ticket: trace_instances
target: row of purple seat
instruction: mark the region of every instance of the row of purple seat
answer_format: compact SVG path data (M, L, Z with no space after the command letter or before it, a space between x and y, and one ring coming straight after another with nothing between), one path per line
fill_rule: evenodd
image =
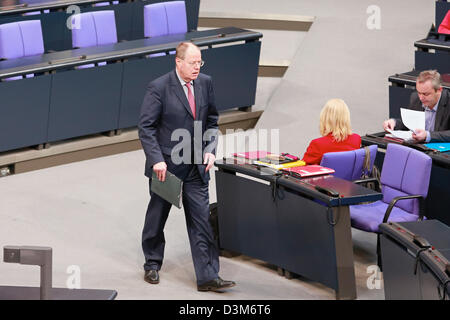
M0 59L12 59L35 55L44 54L44 49L42 31L40 19L9 23L0 25ZM72 44L73 48L79 48L117 43L117 35L115 19L115 15L113 10L107 10L103 11L97 11L78 14L72 16ZM170 1L159 3L151 4L144 6L144 33L145 37L154 37L187 32L187 22L185 1ZM6 80L15 80L23 78L19 75L18 77L9 78ZM28 78L34 75L27 75Z

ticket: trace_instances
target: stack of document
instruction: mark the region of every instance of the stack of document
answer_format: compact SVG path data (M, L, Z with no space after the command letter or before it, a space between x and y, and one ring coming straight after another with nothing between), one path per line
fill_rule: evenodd
M251 160L258 160L258 159L266 157L267 155L271 155L271 153L266 151L252 151L248 152L242 152L234 153L233 156L238 157L239 157Z
M279 164L275 164L261 161L255 160L252 163L256 165L262 166L269 167L279 170L286 168L290 168L294 167L305 166L306 164L304 161L300 160L285 163Z

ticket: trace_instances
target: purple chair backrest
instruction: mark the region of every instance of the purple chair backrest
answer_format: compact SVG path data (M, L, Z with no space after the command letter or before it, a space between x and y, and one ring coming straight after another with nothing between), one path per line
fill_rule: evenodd
M164 3L157 3L144 6L144 37L153 37L166 35L170 34L168 32L167 17Z
M334 176L347 180L351 181L360 179L363 172L363 168L365 155L365 148L349 151L333 152L325 153L322 158L320 165L326 167L331 168L335 170ZM378 146L374 145L369 146L370 156L370 173L372 170L376 155Z
M388 203L395 197L409 195L421 195L425 198L427 196L431 171L432 159L427 155L422 152L400 145L390 143L387 148L381 175L381 179L383 198L383 202ZM419 215L419 202L416 198L410 200L404 200L397 202L396 206L412 214Z
M96 29L97 41L97 45L113 44L117 42L117 35L115 19L115 14L113 10L103 11L91 12L94 19Z
M149 37L162 36L172 34L187 32L187 22L185 2L183 1L169 1L159 3L151 4L144 6L144 36Z
M72 24L74 27L72 30L72 46L80 48L101 45L117 43L117 35L114 11L112 10L106 10L104 11L88 12L75 15L72 16ZM79 28L75 27L79 22Z
M0 59L9 59L18 58L26 56L36 55L44 53L44 49L42 32L40 20L30 20L26 21L22 21L4 24L0 25Z
M187 21L186 12L185 1L172 1L170 2L166 2L165 5L167 17L167 21L169 34L186 33L187 31Z

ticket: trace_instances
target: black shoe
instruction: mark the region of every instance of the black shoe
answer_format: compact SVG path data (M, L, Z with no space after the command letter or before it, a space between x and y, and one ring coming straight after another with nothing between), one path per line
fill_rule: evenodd
M230 281L224 280L219 277L215 279L214 279L203 284L197 286L198 291L210 291L221 292L222 290L223 289L230 288L236 285L235 281Z
M145 270L144 280L149 283L154 284L158 284L159 282L159 275L158 270L147 270L146 272Z

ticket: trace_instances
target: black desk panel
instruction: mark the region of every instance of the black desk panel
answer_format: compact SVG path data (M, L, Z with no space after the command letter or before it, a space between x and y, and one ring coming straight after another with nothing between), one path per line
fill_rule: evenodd
M278 236L278 218L274 211L274 205L272 200L271 191L265 184L259 182L217 171L216 174L218 203L219 205L219 216L220 244L229 250L242 253L251 253L252 257L266 261L270 261L277 265L281 265L281 254ZM232 214L223 215L224 210L234 213ZM244 201L236 201L236 199L242 199L243 194L246 196ZM229 188L232 184L233 188Z
M450 277L446 273L443 264L443 259L450 259L450 230L448 226L437 220L426 220L415 222L407 222L395 224L391 224L387 223L380 226L382 233L381 240L381 251L383 259L383 270L385 297L388 300L395 300L399 299L406 300L436 300L440 298L438 294L438 287L447 281ZM413 241L415 235L420 236L428 241L433 247L432 249L425 249L421 247ZM417 257L419 261L416 269Z
M442 74L450 73L450 42L439 41L433 39L431 40L423 39L415 42L414 44L417 49L415 52L415 69L420 71L432 69L435 69Z
M450 192L450 153L444 153L434 152L429 149L424 151L422 145L412 145L408 144L406 145L415 148L419 148L432 158L432 167L429 186L428 195L425 201L425 205L426 215L428 219L437 219L450 226L450 203L448 200ZM384 133L378 133L374 135L362 137L362 145L367 146L373 144L379 145L375 163L381 171L384 160L385 152L388 143L394 143L383 138Z
M215 90L216 104L219 111L237 107L246 107L254 105L257 81L261 42L255 41L239 45L214 48L202 51L202 58L206 64L202 67L201 71L212 76ZM232 90L225 88L234 88Z
M242 253L248 256L260 259L323 284L334 289L338 299L356 299L356 292L350 219L348 205L381 199L381 194L333 176L325 176L318 178L298 179L284 176L278 177L260 170L249 164L243 163L239 160L228 159L224 161L216 161L216 166L220 168L216 173L217 202L220 246L224 249ZM315 185L325 186L325 184L339 192L343 197L334 198L314 190Z
M96 68L92 68L73 71L56 73L53 77L49 118L48 141L51 142L79 136L102 132L116 129L119 121L119 111L122 73L122 64L111 64Z
M121 99L120 108L120 115L118 128L126 128L135 126L138 124L141 107L147 86L149 82L165 74L169 70L175 68L174 55L165 55L167 56L156 57L149 59L135 59L123 63L123 78Z
M421 51L415 51L415 66L416 70L431 70L429 69L437 70L440 74L450 73L450 52L441 51L437 51L433 53Z
M38 124L48 128L48 136L41 137L33 126L22 128L19 135L6 133L0 136L0 152L37 144L130 127L137 126L141 106L147 84L152 80L174 69L174 55L148 58L151 53L168 52L174 50L179 42L191 39L203 49L202 54L207 67L201 71L213 76L216 95L216 103L219 111L232 108L254 105L260 48L260 33L231 27L218 29L122 42L109 45L69 50L22 58L0 61L0 79L29 74L35 74L35 80L47 76L53 83L45 90L40 87L38 91L42 95L46 95L47 107L39 117L34 117L32 121L41 120ZM13 121L10 125L17 128L21 114L16 114L21 100L11 95L4 95L4 103L11 112ZM35 92L27 88L34 83L22 78L22 80L0 82L0 91L4 88L14 87L19 97L24 92ZM87 69L77 69L78 66L107 61L107 66L98 66ZM28 109L33 106L28 100ZM219 44L227 46L213 47Z
M255 102L255 98L261 42L249 42L244 44L202 50L202 59L206 62L201 72L212 76L215 92L216 104L218 111L234 108L252 106ZM136 126L138 119L142 102L148 83L175 67L175 55L169 55L148 59L137 59L124 62L124 76L122 90L121 110L119 128L124 128ZM142 70L149 70L143 73Z
M34 78L26 79L18 81L9 81L0 84L0 95L2 102L0 106L0 152L23 147L45 143L47 139L47 134L49 107L49 95L52 77L50 76L42 76Z

